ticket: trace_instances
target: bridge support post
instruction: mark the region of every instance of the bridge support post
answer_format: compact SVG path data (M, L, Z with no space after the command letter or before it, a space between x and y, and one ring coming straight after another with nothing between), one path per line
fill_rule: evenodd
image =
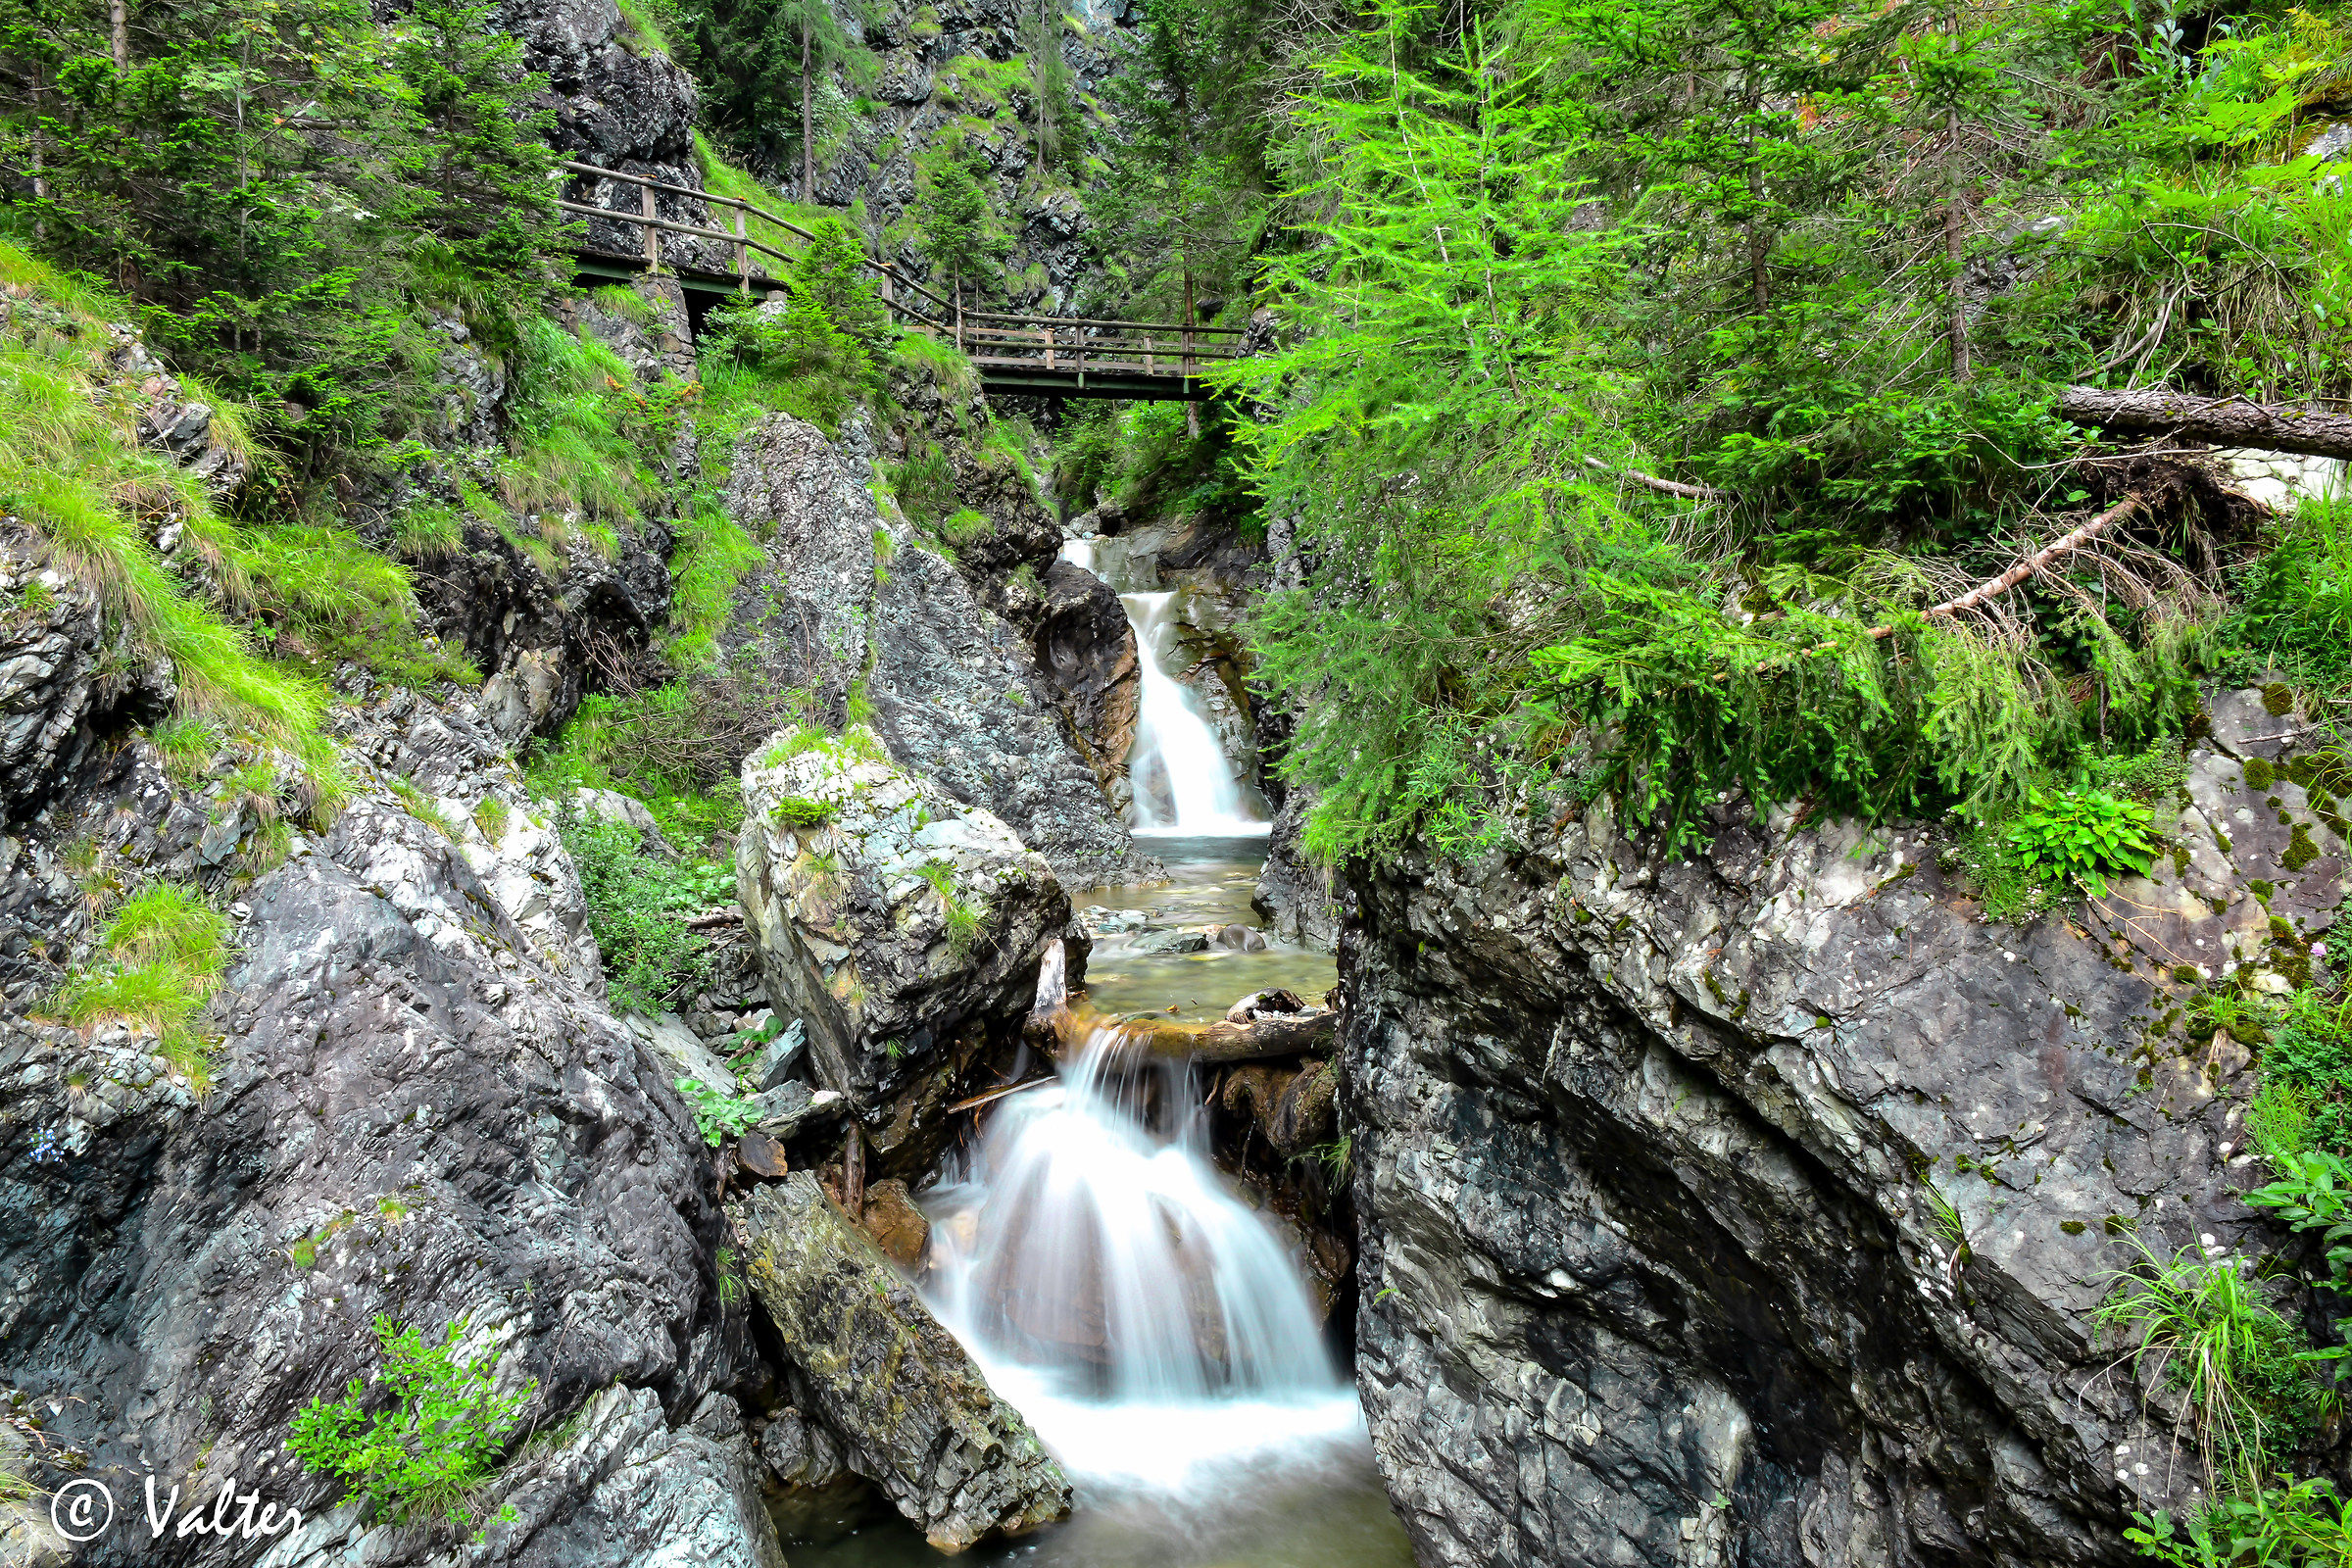
M735 254L739 293L748 296L751 271L747 239L747 218L745 210L740 206L734 209L733 230L736 236Z
M650 183L640 183L641 213L645 220L642 224L644 252L649 268L657 269L661 266L662 250L660 231L652 221L658 217L656 194Z

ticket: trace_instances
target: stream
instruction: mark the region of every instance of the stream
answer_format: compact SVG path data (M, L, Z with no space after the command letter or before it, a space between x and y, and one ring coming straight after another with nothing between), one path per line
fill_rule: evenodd
M1190 1066L1118 1059L1103 1029L1060 1067L1058 1082L1003 1101L968 1158L947 1169L919 1200L933 1226L923 1296L1069 1473L1077 1494L1072 1519L1029 1537L976 1547L975 1562L1084 1568L1411 1568L1410 1546L1378 1480L1350 1374L1325 1336L1292 1242L1209 1159L1201 1091ZM1337 982L1332 955L1264 941L1250 902L1266 845L1262 805L1224 754L1192 693L1163 667L1175 639L1172 593L1123 594L1143 654L1141 712L1128 765L1136 784L1135 833L1169 869L1169 882L1098 889L1075 898L1098 929L1083 1003L1102 1018L1152 1010L1214 1018L1246 994L1280 987L1316 1001ZM938 1559L914 1528L892 1516L826 1544L790 1546L794 1568L912 1568ZM1196 952L1168 951L1215 930L1227 939Z

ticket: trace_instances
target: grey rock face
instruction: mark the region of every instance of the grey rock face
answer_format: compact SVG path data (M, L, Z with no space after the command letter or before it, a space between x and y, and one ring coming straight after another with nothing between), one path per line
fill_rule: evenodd
M1074 886L1115 881L1135 858L1131 839L1114 814L1095 770L1080 759L1056 721L1054 689L1040 677L1020 637L977 602L964 578L943 559L921 549L901 551L876 604L874 699L878 711L876 726L896 756L932 776L956 798L992 810Z
M0 1273L8 1316L0 1381L63 1404L46 1429L133 1508L146 1463L163 1478L260 1477L299 1407L375 1366L368 1322L378 1312L433 1330L466 1315L466 1354L501 1349L505 1386L537 1380L525 1419L553 1427L600 1389L630 1398L653 1425L613 1443L607 1475L641 1501L648 1487L679 1499L597 1560L650 1561L661 1544L710 1546L709 1508L684 1499L724 1489L718 1450L666 1432L662 1408L684 1413L748 1364L740 1334L729 1335L708 1260L721 1230L699 1139L657 1063L580 988L440 832L405 812L365 801L250 892L220 1012L223 1032L210 1097L196 1101L119 1030L92 1038L0 1024L0 1164L12 1189L0 1206ZM584 1470L532 1507L535 1530L499 1537L492 1557L555 1562L563 1518L601 1518L597 1478ZM84 1564L197 1560L206 1537L146 1542L143 1524L84 1546ZM287 1469L265 1488L326 1531L330 1487ZM421 1560L453 1543L415 1531L358 1547L369 1560Z
M15 818L38 808L62 773L86 753L97 725L161 715L172 693L168 667L148 677L145 661L130 658L126 631L108 633L96 596L74 579L42 564L33 535L12 522L0 529L0 817ZM129 674L105 672L109 664L128 664Z
M558 732L574 711L598 671L640 655L669 611L668 529L655 520L621 533L619 558L609 562L582 538L568 540L553 574L498 530L468 520L459 554L421 565L416 572L417 601L442 641L461 646L477 668L489 673L479 698L484 717L498 737L509 744Z
M754 755L743 770L746 815L738 840L738 892L776 1014L806 1023L809 1057L822 1084L851 1098L884 1161L875 1174L923 1175L946 1131L945 1104L983 1086L991 1058L1017 1040L1046 948L1070 926L1069 903L1050 867L988 810L961 806L931 781L888 763L866 730L789 756ZM1084 949L1071 956L1082 971Z
M1081 758L1092 769L1114 806L1125 805L1126 761L1140 709L1140 677L1136 637L1117 596L1098 577L1073 563L1055 559L1045 575L1046 600L1035 639L1038 666L1057 695Z
M1078 882L1109 879L1128 863L1132 848L1094 772L1082 761L1057 723L1054 690L1041 678L1020 636L982 604L954 565L890 534L874 503L862 455L844 451L807 422L775 414L739 438L727 495L730 512L763 546L766 562L743 580L721 645L731 658L748 662L771 690L808 692L821 715L840 722L852 685L862 677L876 712L874 727L899 762L932 777L960 803L993 811L1060 873ZM877 562L877 538L888 541L889 561Z
M1353 996L1342 1058L1364 1241L1358 1374L1380 1462L1424 1564L2127 1564L2130 1513L2184 1503L2201 1478L2158 1388L2150 1411L2088 1317L2132 1253L2110 1229L2133 1224L2152 1247L2259 1250L2277 1240L2237 1196L2262 1177L2245 1149L2246 1051L2169 1033L2186 972L2251 966L2258 990L2280 990L2345 892L2340 820L2284 777L2250 791L2233 757L2204 751L2166 828L2180 852L2075 917L1989 926L1937 870L1928 835L1727 819L1703 861L1665 863L1598 808L1477 865L1412 863L1373 885L1342 950ZM2215 704L2216 736L2254 753L2294 722L2239 698ZM1956 1211L1966 1255L1936 1212Z
M1344 889L1336 886L1330 875L1307 861L1299 839L1314 799L1304 788L1293 787L1284 794L1270 829L1265 858L1252 896L1252 906L1267 922L1267 929L1282 941L1329 949L1337 944Z
M765 561L742 580L721 646L732 658L749 658L760 676L776 688L808 692L821 715L839 723L850 688L862 671L875 610L875 536L883 525L862 472L811 424L783 414L760 419L736 440L726 498L727 511L763 548Z
M1015 1410L996 1398L976 1365L864 1234L850 1222L808 1172L796 1172L780 1184L762 1187L731 1214L748 1239L747 1276L830 1431L841 1438L852 1467L874 1482L937 1548L956 1552L994 1533L1016 1535L1069 1514L1070 1484Z

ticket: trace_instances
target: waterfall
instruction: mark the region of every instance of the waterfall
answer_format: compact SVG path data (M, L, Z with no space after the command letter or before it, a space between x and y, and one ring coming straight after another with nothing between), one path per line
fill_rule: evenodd
M1276 1232L1231 1190L1206 1158L1200 1098L1187 1066L1122 1064L1114 1031L1099 1031L1056 1083L1009 1098L997 1109L965 1178L933 1189L933 1295L940 1316L980 1358L989 1378L1080 1481L1178 1494L1229 1481L1232 1467L1362 1438L1354 1393L1333 1364L1298 1263ZM1178 1124L1155 1132L1153 1107Z
M1167 672L1182 630L1173 610L1177 594L1165 591L1120 595L1138 641L1141 683L1140 713L1129 760L1138 834L1263 835L1269 826L1248 799L1235 768L1202 711L1196 694Z

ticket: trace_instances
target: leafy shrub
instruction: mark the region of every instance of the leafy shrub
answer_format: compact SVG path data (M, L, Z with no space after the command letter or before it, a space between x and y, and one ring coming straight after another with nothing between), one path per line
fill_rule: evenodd
M779 798L772 810L772 815L782 825L798 828L816 828L832 821L837 813L833 804L797 796Z
M599 945L614 1010L653 1014L664 1010L670 997L710 979L708 945L687 929L686 918L733 896L733 867L714 861L667 861L645 853L637 830L624 823L587 818L568 808L559 816L559 832L579 872L592 931Z
M427 1342L416 1329L378 1315L372 1328L384 1362L376 1380L393 1398L390 1407L367 1413L368 1385L354 1378L340 1400L316 1399L291 1422L287 1447L311 1472L337 1477L348 1491L370 1498L381 1521L405 1525L435 1517L467 1524L466 1496L494 1474L508 1439L537 1383L528 1382L517 1396L499 1395L493 1386L498 1355L458 1363L453 1352L467 1320L454 1319L439 1344Z
M687 1102L695 1117L698 1130L710 1148L719 1148L727 1139L739 1137L757 1122L760 1112L754 1101L724 1096L692 1076L681 1076L673 1079L673 1086Z
M2352 1004L2309 989L2296 994L2270 1029L2270 1039L2259 1054L2266 1095L2292 1096L2291 1104L2302 1113L2303 1147L2352 1155Z
M2328 1286L2340 1295L2352 1296L2352 1168L2341 1155L2325 1150L2298 1153L2285 1153L2270 1156L2278 1179L2246 1195L2247 1204L2272 1210L2298 1232L2319 1232L2329 1273Z
M2106 896L2110 874L2145 875L2156 848L2152 835L2152 813L2148 807L2099 791L2069 790L2054 796L2035 791L2030 808L2010 824L2008 836L2030 869L2051 883L2071 883L2094 898Z

